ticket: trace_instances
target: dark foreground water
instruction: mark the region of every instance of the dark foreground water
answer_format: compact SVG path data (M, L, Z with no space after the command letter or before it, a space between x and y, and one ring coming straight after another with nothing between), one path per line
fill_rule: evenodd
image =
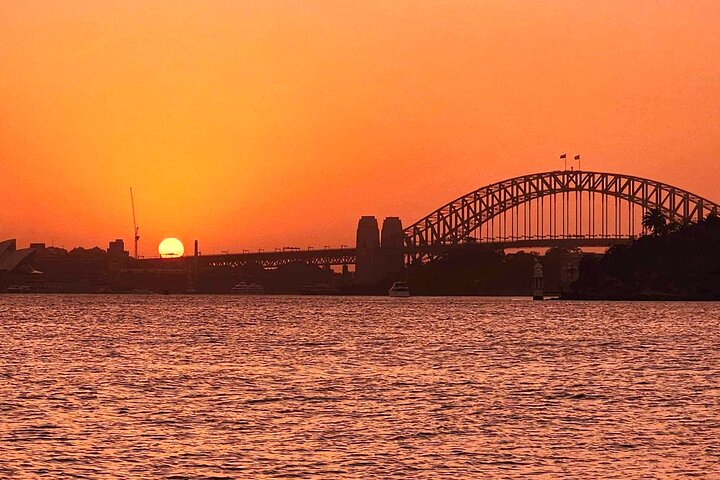
M720 478L720 303L605 303L533 302L523 299L452 298L377 298L150 296L4 296L0 296L0 478L399 478L534 478L539 479Z

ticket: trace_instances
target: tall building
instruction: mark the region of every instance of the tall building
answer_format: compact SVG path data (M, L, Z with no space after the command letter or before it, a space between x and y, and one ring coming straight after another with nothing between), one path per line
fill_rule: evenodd
M124 239L117 239L114 241L109 242L108 250L107 251L108 255L112 256L121 257L129 257L129 252L124 249Z

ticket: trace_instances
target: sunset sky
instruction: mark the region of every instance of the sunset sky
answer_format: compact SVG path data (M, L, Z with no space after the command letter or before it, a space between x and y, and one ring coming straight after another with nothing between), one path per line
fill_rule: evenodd
M130 248L132 232L129 186L134 188L143 255L155 255L161 238L177 235L188 247L197 237L204 252L295 246L352 244L359 215L398 215L407 225L448 201L481 186L516 175L560 168L559 153L583 154L583 168L648 176L720 201L720 3L716 1L462 1L340 0L290 1L0 0L0 239L17 238L22 246L33 240L64 246L107 247L107 241L123 237Z

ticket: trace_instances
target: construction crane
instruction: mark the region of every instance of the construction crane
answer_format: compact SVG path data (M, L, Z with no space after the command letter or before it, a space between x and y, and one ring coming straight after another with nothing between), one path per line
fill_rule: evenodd
M139 232L139 228L137 223L136 218L134 203L134 199L132 187L130 188L131 200L132 212L133 216L134 232L134 256L137 260L138 256L138 242L140 238Z

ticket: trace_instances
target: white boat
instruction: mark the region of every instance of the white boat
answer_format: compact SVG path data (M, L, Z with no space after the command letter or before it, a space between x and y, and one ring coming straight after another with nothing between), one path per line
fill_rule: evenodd
M262 285L252 282L253 283L240 282L232 287L231 290L232 293L251 295L259 295L264 294L264 289Z
M406 282L395 282L389 290L388 293L390 297L409 297L410 293L409 288Z

